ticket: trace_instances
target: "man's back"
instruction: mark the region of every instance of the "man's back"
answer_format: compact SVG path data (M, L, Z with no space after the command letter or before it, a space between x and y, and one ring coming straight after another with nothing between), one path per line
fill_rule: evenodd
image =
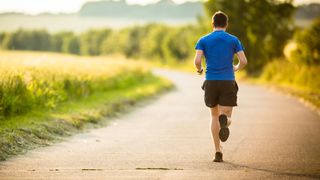
M207 69L206 74L206 80L235 80L234 74L233 67L233 58L234 54L238 52L243 50L242 46L238 38L230 34L229 34L222 30L217 30L207 35L202 37L198 42L196 46L196 50L202 50L205 56Z

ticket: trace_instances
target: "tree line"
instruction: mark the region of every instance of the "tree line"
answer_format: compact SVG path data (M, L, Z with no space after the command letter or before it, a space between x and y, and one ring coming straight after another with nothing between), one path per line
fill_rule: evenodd
M71 32L62 32L51 34L44 30L26 30L20 29L14 32L0 33L0 44L2 49L19 50L49 51L84 55L89 55L93 56L100 55L105 55L117 53L123 54L130 58L142 58L146 59L159 60L165 63L172 61L184 61L194 53L192 50L198 37L193 34L197 31L196 27L190 25L178 27L174 27L162 24L147 24L149 25L129 27L118 31L109 29L91 30L78 34Z

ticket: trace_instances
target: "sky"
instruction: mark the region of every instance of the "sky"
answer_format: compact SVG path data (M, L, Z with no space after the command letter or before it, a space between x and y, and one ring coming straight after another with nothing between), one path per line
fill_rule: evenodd
M70 13L77 12L85 2L92 1L94 0L0 0L0 13L3 12L21 12L29 14L36 14L45 12L56 13ZM126 1L130 4L144 4L153 3L158 1L160 0L128 0ZM294 0L295 5L296 4L303 4L312 2L316 2L320 3L320 0ZM177 3L182 3L186 1L198 1L196 0L172 0Z

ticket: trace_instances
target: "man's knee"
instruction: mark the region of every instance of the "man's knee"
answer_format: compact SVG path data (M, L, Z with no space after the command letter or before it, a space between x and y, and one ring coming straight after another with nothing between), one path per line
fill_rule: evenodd
M227 117L231 117L232 113L233 107L224 106L220 106L219 109L219 115L223 114L227 116Z

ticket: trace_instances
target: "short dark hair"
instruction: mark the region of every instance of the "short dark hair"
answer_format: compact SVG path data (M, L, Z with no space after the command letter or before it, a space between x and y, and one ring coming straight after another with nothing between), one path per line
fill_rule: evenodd
M217 11L217 13L216 11L212 17L212 22L215 28L216 27L221 27L223 28L227 26L228 22L228 17L226 13L225 15L225 13L221 11Z

